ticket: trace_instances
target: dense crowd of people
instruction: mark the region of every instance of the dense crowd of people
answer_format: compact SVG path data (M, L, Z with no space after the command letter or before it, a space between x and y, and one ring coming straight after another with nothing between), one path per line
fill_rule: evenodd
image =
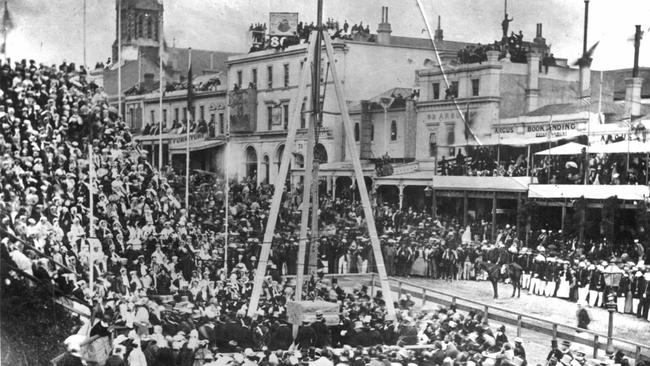
M646 184L648 180L648 169L647 160L644 154L611 153L605 154L590 154L587 160L584 152L573 155L547 155L535 157L533 165L528 169L528 157L522 152L505 154L504 152L500 159L493 146L466 147L465 153L459 148L455 157L441 158L437 164L437 171L438 175L471 176L495 176L516 177L532 175L541 184L585 184L585 172L587 172L587 184L598 185L629 185ZM602 144L613 143L623 141L624 137L613 138L609 136ZM631 141L637 141L638 137L633 136Z
M316 312L316 321L304 322L294 338L287 317L287 303L293 299L296 282L284 275L296 273L301 189L286 193L280 213L259 309L252 318L247 315L260 242L269 213L269 203L273 188L250 180L228 183L210 174L192 174L189 207L183 205L184 179L168 168L156 171L104 94L73 65L49 66L23 62L3 64L0 70L0 157L0 220L2 261L11 271L13 280L28 278L75 302L75 307L88 310L91 319L65 342L67 350L57 362L61 365L79 365L85 362L103 365L230 365L365 364L408 363L446 365L521 365L527 361L521 338L510 342L504 328L492 329L480 313L462 314L452 307L417 312L410 297L399 298L397 320L387 317L383 295L362 286L344 290L335 280L323 277L324 272L358 273L374 271L373 257L360 203L321 197L321 236L312 240L319 242L319 271L305 282L305 299L337 302L339 320L327 325L323 314ZM461 228L454 219L434 218L425 213L382 206L374 208L388 274L473 279L483 276L475 266L477 258L499 264L503 261L519 263L530 275L531 292L565 297L562 278L579 279L572 300L581 300L585 284L581 270L586 265L589 301L594 305L602 304L601 273L590 265L615 256L625 263L636 261L628 290L647 319L648 296L638 299L634 291L650 284L639 263L646 259L643 244L624 254L622 247L603 244L555 247L543 236L537 239L534 257L509 226L493 239L476 227ZM550 362L585 364L584 358L565 349L549 355ZM427 351L404 348L416 344L431 345ZM560 265L546 257L570 261L577 266ZM224 207L224 194L229 194L230 207ZM226 219L229 227L227 246L225 238ZM536 259L548 251L544 260Z

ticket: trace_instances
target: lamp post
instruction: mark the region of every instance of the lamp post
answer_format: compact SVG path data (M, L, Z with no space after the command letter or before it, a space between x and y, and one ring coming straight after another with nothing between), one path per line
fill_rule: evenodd
M605 284L608 289L608 297L606 307L609 313L608 327L607 340L607 349L610 349L612 345L613 327L613 317L616 310L616 304L615 297L614 292L613 294L614 289L618 287L623 274L623 272L616 266L612 263L608 267L607 266L603 272Z
M431 204L431 215L434 216L435 216L434 211L435 213L435 210L433 198L433 188L430 186L428 186L424 188L424 193L425 197L430 198L432 199Z

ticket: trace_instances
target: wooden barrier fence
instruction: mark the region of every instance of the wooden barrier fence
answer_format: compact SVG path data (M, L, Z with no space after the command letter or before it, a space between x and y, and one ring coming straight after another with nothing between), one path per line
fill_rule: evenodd
M425 305L429 302L445 306L455 305L457 309L465 311L481 311L487 319L495 320L502 323L514 325L517 327L517 336L521 336L522 330L526 329L550 336L555 340L559 338L568 340L574 343L585 345L593 349L593 358L597 358L598 350L605 350L608 338L606 334L590 330L582 329L567 324L554 322L550 320L533 315L474 300L461 297L430 288L399 278L391 277L391 289L399 295L409 294L414 298L421 300L421 304ZM634 354L636 360L650 356L650 345L622 338L612 337L616 349L620 349L629 354ZM590 335L587 339L577 336L576 332Z

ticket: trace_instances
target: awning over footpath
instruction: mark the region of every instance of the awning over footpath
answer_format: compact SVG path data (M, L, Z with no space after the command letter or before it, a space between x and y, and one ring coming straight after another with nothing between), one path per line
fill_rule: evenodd
M570 142L565 144L535 153L536 156L542 155L546 156L551 155L555 156L560 155L577 155L582 153L582 150L586 148L586 145L579 144L574 142Z
M644 200L650 196L650 187L643 185L549 185L531 184L528 188L528 197L535 199L576 199L582 197L586 199L599 200L603 200L616 195L618 199L635 201L636 200Z
M226 143L225 140L219 139L221 140L196 140L190 141L189 147L190 151L198 151L212 148L224 145ZM173 154L185 154L187 147L186 142L181 142L170 145L170 152Z
M589 153L599 154L602 153L622 153L641 154L650 153L650 142L643 142L636 140L624 140L618 142L607 144L594 144L589 147Z
M526 192L531 179L530 177L494 177L454 176L448 176L434 175L432 171L419 171L415 172L374 178L377 185L396 185L403 184L409 186L431 186L437 190L456 190L479 191L514 192Z

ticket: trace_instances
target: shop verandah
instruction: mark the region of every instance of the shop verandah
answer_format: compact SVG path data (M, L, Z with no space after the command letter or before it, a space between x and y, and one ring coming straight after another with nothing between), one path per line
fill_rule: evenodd
M475 223L481 223L490 237L495 237L497 225L511 224L518 221L518 212L522 211L531 177L484 177L444 176L434 175L432 171L418 171L409 173L375 178L373 185L377 205L394 205L402 209L412 208L418 210L426 210L436 217L440 215L458 218L463 227Z

